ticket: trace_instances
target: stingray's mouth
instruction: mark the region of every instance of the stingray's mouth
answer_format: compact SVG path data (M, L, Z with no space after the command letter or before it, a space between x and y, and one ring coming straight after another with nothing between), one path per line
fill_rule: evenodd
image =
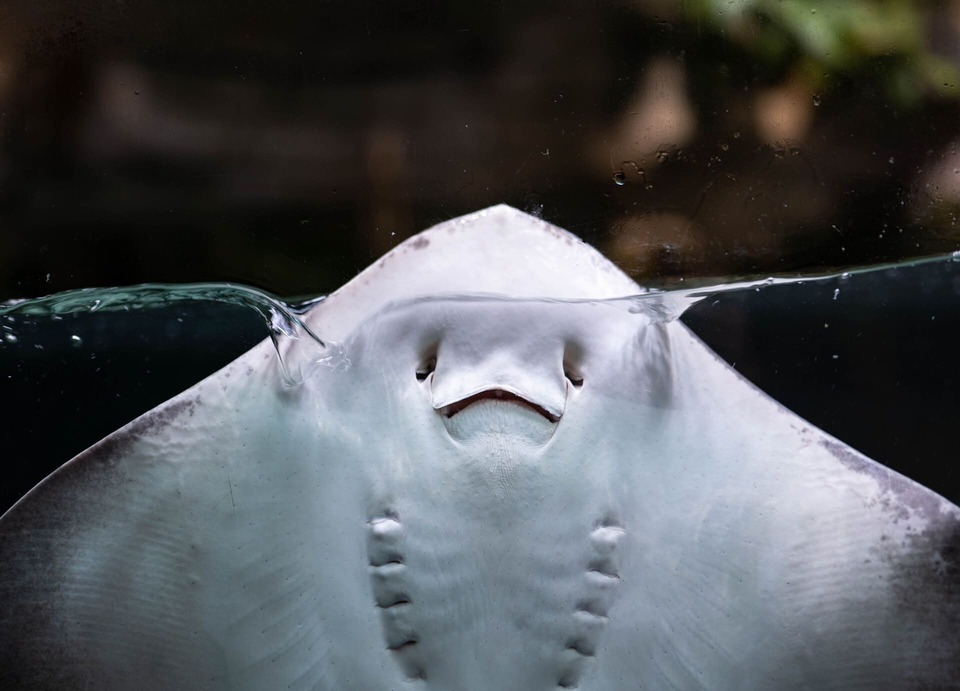
M440 408L438 412L446 418L451 418L471 405L483 401L491 401L522 406L537 413L550 422L557 423L560 418L539 405L511 392L500 389L491 389L473 395Z

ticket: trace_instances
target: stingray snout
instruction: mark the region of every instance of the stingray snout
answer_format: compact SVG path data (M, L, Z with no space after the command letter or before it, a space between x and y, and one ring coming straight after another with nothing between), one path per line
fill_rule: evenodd
M521 357L515 352L499 352L485 357L469 352L448 350L437 357L435 369L428 378L432 407L447 419L453 418L468 408L472 409L479 404L493 405L507 413L513 407L520 413L531 410L554 425L562 418L567 404L568 386L561 359Z

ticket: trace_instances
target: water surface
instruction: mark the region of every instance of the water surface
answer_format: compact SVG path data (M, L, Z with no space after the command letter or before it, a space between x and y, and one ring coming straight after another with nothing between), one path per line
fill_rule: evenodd
M960 369L954 351L960 335L960 255L816 276L732 279L645 293L612 302L618 307L662 319L680 318L741 373L797 413L874 458L960 503L960 472L956 471L955 425L960 416ZM4 481L0 485L0 512L65 461L140 414L194 384L269 336L283 353L297 354L276 362L292 386L323 358L336 354L336 346L305 327L301 316L323 296L285 301L252 288L233 284L147 285L122 288L88 289L7 303L0 308L0 389L6 413L0 431Z

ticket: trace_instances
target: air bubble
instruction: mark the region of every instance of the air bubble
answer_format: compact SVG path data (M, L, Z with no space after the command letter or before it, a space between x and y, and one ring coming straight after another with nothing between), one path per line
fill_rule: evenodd
M75 334L70 337L71 346L78 347L82 346L83 342L81 337Z

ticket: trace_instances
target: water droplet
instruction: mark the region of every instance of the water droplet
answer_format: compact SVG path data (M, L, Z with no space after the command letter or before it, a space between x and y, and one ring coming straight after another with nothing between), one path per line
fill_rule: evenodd
M720 143L720 149L725 152L730 150L729 149L729 144L725 142L721 142L723 143Z
M626 174L622 171L616 171L613 175L613 179L615 183L619 186L625 185L626 181Z
M668 160L670 155L668 151L664 150L657 150L656 157L658 162L664 162Z
M957 250L952 253L951 257L952 261L956 262L960 261L960 250Z
M821 105L822 101L822 94L818 93L817 93L813 95L813 104L815 107L819 107Z
M837 354L833 354L832 357L832 359L837 360L839 357L839 355Z
M4 333L4 340L8 343L17 343L18 339L16 335L12 333Z
M80 336L75 334L70 337L71 346L78 347L82 346L82 340Z
M847 280L850 278L851 274L848 272L845 272L841 273L840 278L842 280Z
M839 294L839 289L835 289L833 295L833 300L837 300L837 298Z

